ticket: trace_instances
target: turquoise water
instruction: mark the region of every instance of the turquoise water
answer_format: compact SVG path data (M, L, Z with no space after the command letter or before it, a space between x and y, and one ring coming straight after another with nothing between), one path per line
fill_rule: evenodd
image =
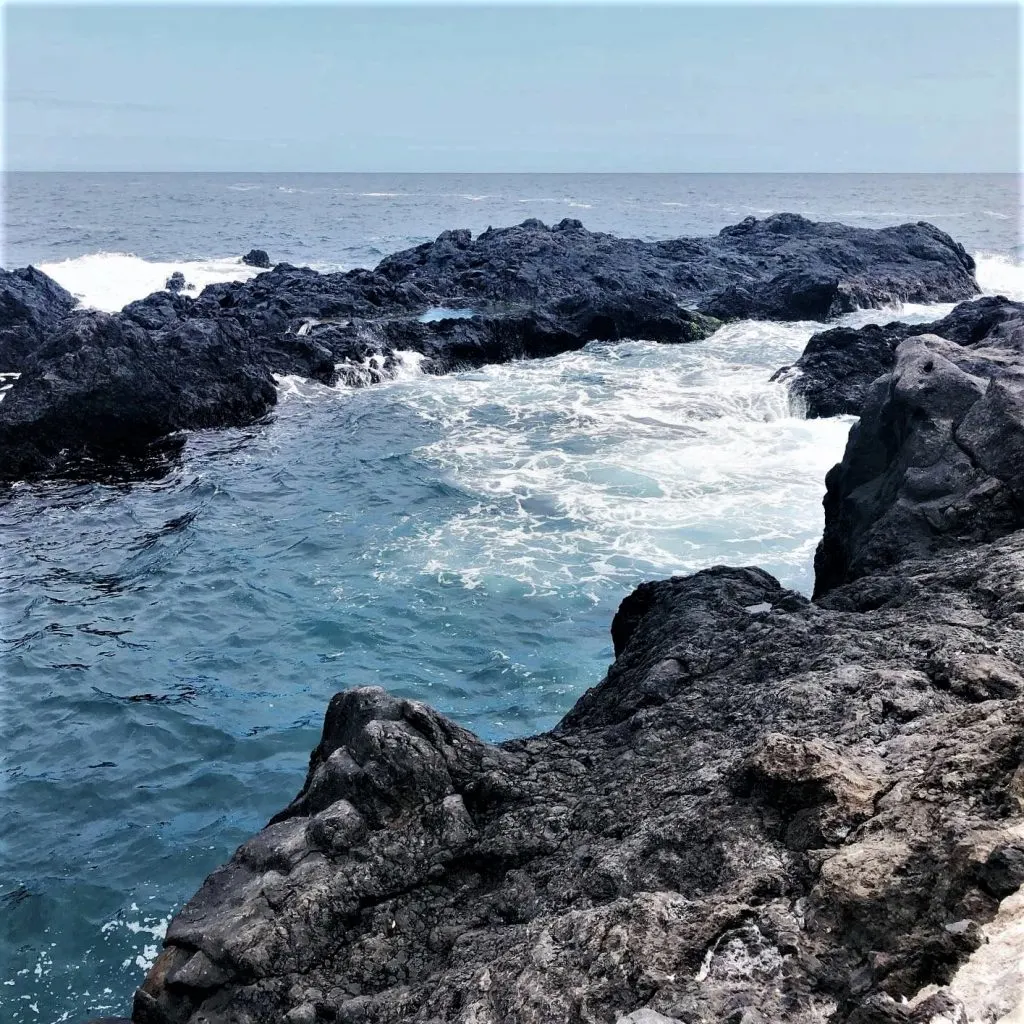
M633 341L441 378L424 378L411 358L396 381L368 390L332 389L284 377L274 419L251 429L193 434L181 465L160 481L126 487L55 484L17 487L0 500L0 644L4 774L0 877L0 1019L18 1024L126 1011L169 917L209 871L297 791L330 694L345 686L372 683L430 702L492 740L551 727L612 660L608 627L618 602L640 581L718 563L762 565L789 585L809 591L825 472L841 453L849 421L804 421L770 373L796 356L819 324L732 324L698 345L673 347ZM110 307L144 292L173 264L199 280L243 274L236 255L258 243L274 257L345 266L379 246L396 248L452 226L478 226L480 199L456 198L439 211L437 179L418 181L395 209L361 193L401 191L392 181L342 182L349 195L326 202L301 176L243 191L232 178L185 175L145 179L151 203L101 176L63 181L19 175L7 213L8 263L45 262L87 301ZM714 229L747 214L740 199L834 216L860 208L888 222L917 218L923 207L978 210L965 228L1001 290L1020 281L1009 222L980 211L1016 214L1014 189L1001 179L959 186L960 206L949 182L825 188L817 178L764 182L704 179L698 213L678 214L693 181L563 179L558 209L545 213L547 180L514 180L484 213L500 224L532 215L560 218L571 199L584 221L632 235ZM446 183L453 195L486 196L493 180ZM311 234L318 209L358 211ZM942 307L901 312L919 321L944 312Z

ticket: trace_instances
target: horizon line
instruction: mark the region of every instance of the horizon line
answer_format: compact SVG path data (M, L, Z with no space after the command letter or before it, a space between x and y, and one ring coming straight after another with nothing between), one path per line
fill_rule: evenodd
M953 175L957 176L980 175L1024 176L1024 169L1004 170L864 170L628 170L606 171L558 170L440 170L378 170L208 169L199 168L181 169L79 168L0 168L0 173L7 174L210 174L233 175L279 175L283 174L449 176L461 175L486 176L644 176L673 176L688 175L699 176L738 175L746 176L763 175L785 176L800 175L804 176L879 175L904 176L915 175Z

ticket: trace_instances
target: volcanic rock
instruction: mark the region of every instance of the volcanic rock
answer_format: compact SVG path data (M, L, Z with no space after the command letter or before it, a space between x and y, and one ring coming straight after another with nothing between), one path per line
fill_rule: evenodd
M144 454L153 443L179 430L249 422L265 414L277 400L271 375L240 329L228 321L188 319L152 331L141 327L129 317L88 311L68 316L33 357L17 382L0 403L0 478L19 479L41 475L89 474L91 466L109 465L112 460Z
M20 372L28 359L39 346L46 332L50 330L77 305L77 300L57 283L32 266L12 271L0 270L0 373Z
M936 561L914 561L838 590L815 606L759 570L722 568L648 585L616 636L621 651L608 676L549 734L491 747L422 704L364 688L334 697L304 786L296 800L211 877L171 923L163 952L135 999L135 1024L309 1021L611 1022L642 1009L684 1022L932 1020L898 1009L928 986L946 985L980 941L980 926L998 913L1000 898L1024 879L1021 851L1024 706L1018 688L996 690L983 699L948 684L951 648L969 661L999 647L1003 676L1023 679L1024 541L1019 534Z
M926 223L876 230L815 223L794 215L777 215L761 221L750 218L714 237L647 242L587 231L579 221L565 220L551 228L533 219L513 228L486 231L474 240L468 231L445 232L433 242L387 258L376 269L324 274L282 263L246 282L215 284L192 300L173 285L102 321L68 318L74 300L36 270L19 271L0 279L0 306L11 309L6 348L11 371L26 370L6 392L0 410L0 480L85 471L89 465L123 460L157 432L244 424L264 414L271 404L265 390L273 372L356 385L377 383L414 357L424 372L438 373L494 361L555 355L589 343L635 337L671 343L698 341L731 316L825 319L858 306L904 301L948 301L975 295L974 262L951 238ZM81 383L73 382L65 365L79 342L87 347L88 372ZM423 314L434 307L469 308L474 315L423 322ZM192 355L169 340L194 336L202 340ZM251 265L270 266L265 253L256 249L244 258ZM120 394L133 397L119 413L111 401Z
M826 477L825 530L815 558L816 595L909 557L924 557L1001 537L1019 528L1024 498L1024 394L1021 383L1024 366L1024 320L1006 320L993 333L971 346L962 346L929 333L900 342L893 371L872 383L858 424L854 425L842 460Z
M268 269L272 266L268 255L266 251L261 249L252 249L241 258L241 263L255 268Z
M895 350L902 340L918 334L934 334L969 348L992 344L1003 345L1024 318L1024 304L1001 297L987 297L958 305L948 316L926 325L915 325L899 322L855 328L840 327L814 334L797 363L777 371L774 379L788 382L792 393L801 400L809 418L847 414L859 415L872 381L891 370L895 361Z
M959 981L959 970L999 926L1024 879L1024 542L1019 477L1024 460L1024 385L1016 329L1007 327L990 344L960 345L930 334L901 342L893 371L875 383L844 460L829 478L831 505L814 603L757 569L718 568L641 586L623 602L611 626L616 662L552 732L490 746L426 706L373 689L349 689L333 698L303 787L297 798L210 877L169 926L165 947L134 1001L135 1024L300 1021L560 1024L566 1020L868 1024L992 1020L1013 1007L1015 995ZM847 559L840 579L831 575L837 544Z

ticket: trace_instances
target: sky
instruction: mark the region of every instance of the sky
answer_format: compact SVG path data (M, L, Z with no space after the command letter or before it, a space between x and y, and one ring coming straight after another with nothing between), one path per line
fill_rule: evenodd
M750 172L999 172L1019 169L1020 19L1016 5L711 5L397 5L73 5L9 3L4 6L4 167L15 170Z

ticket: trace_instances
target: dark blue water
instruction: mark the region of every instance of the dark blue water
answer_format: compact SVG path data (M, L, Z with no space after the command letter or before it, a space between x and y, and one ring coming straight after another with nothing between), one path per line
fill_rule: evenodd
M182 465L164 480L134 486L22 485L0 500L0 718L3 724L3 827L0 850L0 1021L49 1022L126 1010L170 914L235 846L295 794L331 693L370 682L430 702L492 740L547 728L603 673L612 655L607 629L618 602L641 580L718 563L761 564L791 585L808 590L824 472L842 451L848 422L803 420L769 376L799 352L817 325L734 324L698 346L669 347L636 341L444 378L423 378L410 359L401 378L379 388L352 392L284 379L280 408L269 425L191 436ZM159 284L173 263L199 281L244 274L236 256L256 244L278 258L328 267L359 264L448 228L577 215L590 226L646 237L713 231L746 215L782 209L869 225L930 218L985 256L983 277L1000 291L1019 290L1017 181L1006 177L423 176L11 175L6 180L6 264L43 263L86 300L110 308ZM901 314L922 321L943 310L917 307Z

